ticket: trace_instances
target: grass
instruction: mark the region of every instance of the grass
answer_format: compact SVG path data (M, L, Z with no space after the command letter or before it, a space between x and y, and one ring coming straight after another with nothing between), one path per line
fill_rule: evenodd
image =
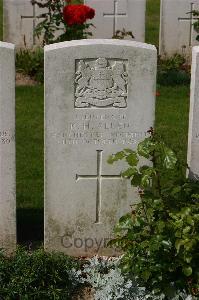
M167 87L160 86L158 90L160 95L156 100L156 118L155 127L157 132L162 136L164 140L176 153L179 159L186 163L187 144L188 134L188 125L189 103L189 86L185 86Z
M44 159L43 151L44 147L43 140L43 109L44 111L43 102L43 86L38 85L31 87L29 86L16 88L16 174L17 182L16 186L17 190L17 222L18 242L21 243L25 242L29 244L30 241L43 241L43 218L44 188L44 183L43 179L44 171L43 165Z
M16 143L17 147L16 149L17 187L17 204L19 208L39 208L43 206L43 176L44 172L43 167L43 86L30 87L17 87L16 92Z
M160 10L160 0L147 0L146 15L146 43L149 43L158 46L159 36L159 28Z
M0 0L0 39L2 42L3 38L3 0Z

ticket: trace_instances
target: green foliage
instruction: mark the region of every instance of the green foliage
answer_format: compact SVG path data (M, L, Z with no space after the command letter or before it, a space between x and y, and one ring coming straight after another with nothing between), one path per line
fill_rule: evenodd
M111 38L116 39L123 39L127 37L134 39L135 38L132 32L133 31L126 31L123 27L123 30L118 30L116 31L114 36Z
M58 1L46 0L32 0L32 3L36 4L40 9L44 9L44 12L39 16L43 19L38 24L35 29L35 34L38 38L42 37L43 41L42 44L45 45L55 43L72 40L84 39L92 35L88 30L92 23L76 24L69 27L65 22L63 16L63 9L65 5L71 4L71 1L62 0ZM80 2L79 0L75 2Z
M113 163L119 160L125 160L129 166L127 170L123 171L122 176L131 180L132 186L137 187L140 198L140 202L134 206L131 212L121 218L115 229L116 237L109 244L121 248L124 252L124 256L122 261L123 269L135 278L137 278L140 285L146 287L157 294L162 292L169 297L176 290L185 290L189 293L195 296L199 296L199 226L199 184L183 177L183 167L172 150L166 146L164 142L156 135L153 135L138 144L137 151L126 149L110 157L108 162ZM151 165L144 165L139 163L141 158L141 162L146 158L151 161Z
M158 71L157 80L158 84L164 85L168 85L173 86L183 84L183 85L191 83L190 82L190 67L186 62L185 58L178 54L177 54L172 57L168 59L161 59L159 56L158 63Z
M22 72L23 74L28 75L35 79L35 80L39 82L43 82L44 80L44 53L42 48L37 48L32 50L28 49L20 49L16 54L16 69L18 72Z
M46 253L42 250L38 250L31 253L23 249L19 248L14 257L6 258L1 251L0 254L0 298L6 300L15 300L19 299L21 300L36 299L41 300L57 299L64 300L72 298L72 294L77 287L78 283L74 280L71 270L79 268L79 265L77 261L62 254L56 254L54 253L50 254Z

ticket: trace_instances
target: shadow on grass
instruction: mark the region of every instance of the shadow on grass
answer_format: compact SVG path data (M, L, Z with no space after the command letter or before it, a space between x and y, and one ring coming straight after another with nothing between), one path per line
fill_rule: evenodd
M17 209L17 240L18 244L30 247L30 248L40 246L43 244L44 236L44 214L43 209L35 209L19 208L21 209Z

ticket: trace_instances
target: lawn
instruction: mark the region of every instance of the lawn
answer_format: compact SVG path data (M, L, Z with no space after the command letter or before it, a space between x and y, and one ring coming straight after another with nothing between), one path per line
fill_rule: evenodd
M16 142L17 148L16 147L17 174L17 192L18 208L37 208L43 206L43 147L44 149L43 142L43 86L39 86L33 87L17 87L16 92Z
M147 0L146 15L146 43L154 44L154 45L158 46L159 36L159 28L160 10L160 0Z
M166 87L161 86L157 88L160 95L156 99L156 118L155 127L157 132L161 135L164 140L176 153L180 160L186 163L187 144L188 134L188 125L189 103L189 96L190 90L189 86Z
M0 0L0 40L3 40L3 0Z
M25 242L43 240L43 209L44 195L43 191L44 183L43 179L44 171L43 165L44 159L43 151L44 147L43 138L43 87L38 85L33 87L29 86L16 88L16 171L17 185L16 183L17 193L17 216L18 238L18 243Z
M43 85L28 87L16 87L16 120L17 166L17 187L18 227L18 241L31 240L42 240L43 238L43 189L43 178L44 172L43 163L44 161L43 152ZM187 137L189 101L189 86L168 87L158 86L158 90L161 95L157 97L156 108L156 122L155 126L157 131L164 139L177 153L186 163ZM159 11L159 0L147 0L146 35L146 42L153 44L158 45ZM0 12L2 15L2 1L0 1ZM0 28L2 28L2 18L0 18L1 23ZM3 32L0 31L1 37Z

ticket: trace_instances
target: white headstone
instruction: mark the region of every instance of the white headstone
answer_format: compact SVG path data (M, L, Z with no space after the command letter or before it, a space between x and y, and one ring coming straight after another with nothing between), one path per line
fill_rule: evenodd
M146 0L85 0L84 3L89 6L95 9L95 15L94 19L88 21L95 26L88 30L93 34L92 38L112 38L117 30L123 30L132 32L134 36L136 41L143 42L145 41L145 18L146 4ZM127 39L132 39L129 35Z
M16 246L16 193L15 188L16 184L15 177L15 73L14 50L14 45L0 42L0 71L1 75L0 80L0 248L4 248L8 252L12 252Z
M41 20L38 16L43 13L43 9L40 8L36 5L32 5L31 0L4 0L3 7L4 15L4 41L14 43L18 47L22 47L20 48L26 47L30 48L34 46L39 43L38 39L34 35L34 30L36 26Z
M177 53L187 56L190 56L192 47L199 44L196 40L197 33L196 33L192 24L197 21L198 17L194 17L191 11L195 10L199 10L199 0L161 0L160 29L160 54L163 56L171 56Z
M109 155L125 148L135 149L139 141L145 138L148 129L153 126L154 116L154 106L156 63L157 54L154 46L130 41L112 40L80 40L45 46L45 248L50 251L54 250L77 256L91 256L97 253L104 255L112 255L116 252L107 247L108 240L113 237L113 229L120 216L130 211L130 207L137 199L137 191L133 191L128 181L121 178L120 173L124 166L123 162L110 166L107 161Z
M188 148L188 164L190 168L189 175L189 177L199 180L199 123L198 119L199 111L199 47L194 47L193 49L192 60L192 64L191 85L191 93L190 104L189 123L189 127Z

